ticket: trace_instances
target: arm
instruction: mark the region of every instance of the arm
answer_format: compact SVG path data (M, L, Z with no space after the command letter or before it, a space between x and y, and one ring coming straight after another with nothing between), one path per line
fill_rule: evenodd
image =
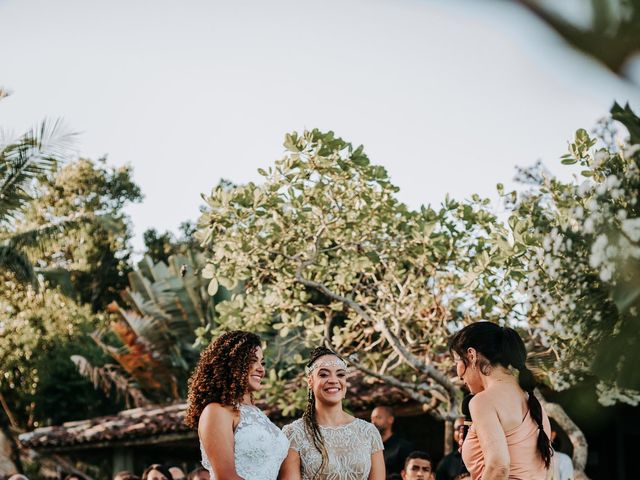
M230 408L217 403L213 403L206 406L199 419L198 434L203 446L204 451L210 462L215 473L216 478L227 480L245 480L237 474L235 467L234 450L234 413Z
M510 459L506 438L496 410L486 396L481 394L476 394L470 403L470 411L483 454L485 467L483 476L483 480L507 480L509 475Z
M300 456L298 452L294 449L290 448L287 456L283 462L280 469L278 480L301 480L301 465Z
M385 468L383 452L382 450L378 450L371 455L371 470L369 475L368 480L385 480L386 473Z

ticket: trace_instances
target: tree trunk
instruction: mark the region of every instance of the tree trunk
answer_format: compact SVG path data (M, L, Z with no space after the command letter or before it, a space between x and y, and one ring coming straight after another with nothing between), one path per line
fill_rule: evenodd
M535 394L542 404L548 416L554 419L562 429L568 436L573 446L573 463L576 480L589 480L584 471L586 466L588 451L588 445L585 437L583 433L559 404L547 402L539 391L540 390L536 390Z

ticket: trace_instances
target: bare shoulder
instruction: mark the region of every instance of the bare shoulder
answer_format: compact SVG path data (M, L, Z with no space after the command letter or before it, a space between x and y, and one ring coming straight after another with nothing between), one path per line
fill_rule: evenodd
M481 414L485 413L489 411L495 411L495 405L494 400L489 392L484 391L474 395L469 404L470 413L472 417L477 416L473 414Z
M232 407L215 402L207 405L203 410L200 417L199 426L207 425L212 423L225 422L233 422L236 415L236 413Z

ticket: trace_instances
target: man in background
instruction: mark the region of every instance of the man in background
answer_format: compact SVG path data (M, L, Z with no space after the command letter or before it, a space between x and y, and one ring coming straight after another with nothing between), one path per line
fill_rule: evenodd
M402 480L433 480L433 467L431 457L429 454L423 451L414 451L407 456L404 467L401 473Z
M460 417L455 420L453 432L454 443L454 447L453 451L444 457L439 463L436 470L435 475L436 480L454 480L462 471L463 467L463 463L459 449L460 428L464 425L465 417Z
M371 423L380 431L384 446L384 452L383 452L387 476L394 474L400 474L403 469L405 461L408 456L414 449L412 443L394 434L393 430L394 416L392 408L388 406L378 406L371 412Z

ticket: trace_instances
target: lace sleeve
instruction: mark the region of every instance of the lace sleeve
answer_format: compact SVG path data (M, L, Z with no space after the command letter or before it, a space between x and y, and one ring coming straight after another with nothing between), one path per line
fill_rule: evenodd
M379 432L375 426L369 423L368 427L370 432L369 432L371 447L371 454L375 453L379 451L384 450L384 446Z
M294 422L283 427L283 432L289 441L289 448L299 453L302 446L303 434L297 424Z

